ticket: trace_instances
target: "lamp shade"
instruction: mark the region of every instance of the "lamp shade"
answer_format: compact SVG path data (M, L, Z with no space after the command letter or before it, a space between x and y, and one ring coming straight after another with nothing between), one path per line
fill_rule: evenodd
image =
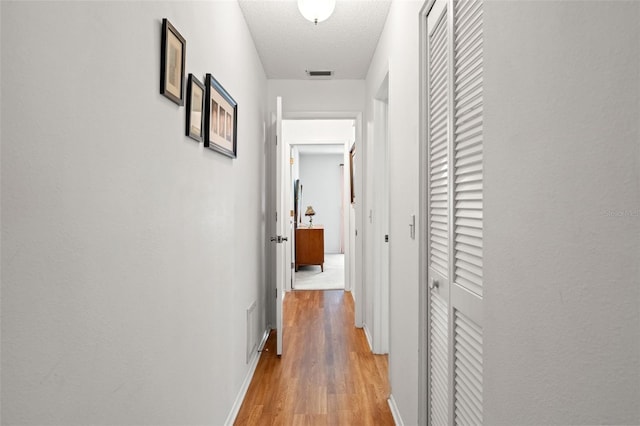
M336 0L298 0L298 7L301 14L308 20L316 24L329 18L335 9Z
M305 216L311 216L315 215L315 211L313 210L312 206L308 206L305 212Z

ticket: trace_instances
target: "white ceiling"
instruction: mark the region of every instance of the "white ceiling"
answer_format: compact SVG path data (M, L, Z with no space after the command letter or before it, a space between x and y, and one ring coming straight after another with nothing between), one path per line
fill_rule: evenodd
M248 26L269 79L307 79L306 70L329 70L334 72L333 79L364 79L388 14L391 0L337 0L335 10L331 17L316 25L302 17L298 9L296 0L238 0Z

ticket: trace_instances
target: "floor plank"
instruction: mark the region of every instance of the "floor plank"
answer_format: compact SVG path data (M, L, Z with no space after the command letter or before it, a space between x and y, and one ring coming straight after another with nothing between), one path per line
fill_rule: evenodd
M327 291L294 291L287 294L284 306L284 324L283 355L280 359L276 354L276 334L272 332L266 343L244 401L234 425L394 425L393 419L386 401L389 395L387 356L373 355L369 349L363 330L354 327L354 306L351 294L340 290Z

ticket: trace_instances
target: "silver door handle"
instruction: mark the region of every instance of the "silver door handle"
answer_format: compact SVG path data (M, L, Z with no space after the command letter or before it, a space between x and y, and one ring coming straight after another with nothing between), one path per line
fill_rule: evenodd
M276 236L278 237L271 237L270 240L271 242L282 243L284 241L288 241L288 238L286 237Z
M439 283L436 279L432 278L431 279L429 285L430 288L432 289L437 288L435 289L439 288Z

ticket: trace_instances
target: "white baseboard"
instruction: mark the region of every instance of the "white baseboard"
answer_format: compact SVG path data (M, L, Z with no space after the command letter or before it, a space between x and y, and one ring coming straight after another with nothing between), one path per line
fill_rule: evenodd
M371 351L373 352L373 348L371 335L369 331L366 323L364 323L362 328L363 328L367 342Z
M261 351L264 346L269 335L269 331L268 327L265 331L257 350L251 359L249 369L238 394L224 424L227 426L232 426L235 421L245 397L254 374L260 357Z
M262 351L270 334L270 332L274 329L269 326L268 325L264 332L264 334L262 338L260 344L259 342L257 350L258 354Z
M397 406L394 398L391 394L388 399L388 403L396 426L404 426L399 410Z

